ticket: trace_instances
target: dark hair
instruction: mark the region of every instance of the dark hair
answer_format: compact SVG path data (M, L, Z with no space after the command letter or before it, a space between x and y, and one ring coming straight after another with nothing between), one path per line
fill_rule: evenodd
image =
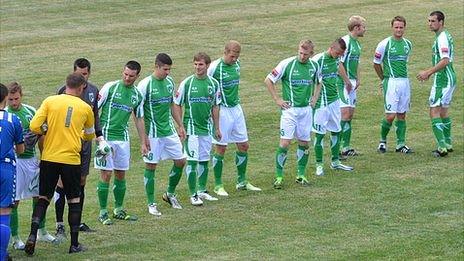
M141 66L137 61L131 60L127 62L125 66L126 67L131 70L135 70L137 71L137 75L139 74L141 70Z
M75 72L77 68L88 68L89 73L91 69L91 65L89 61L85 58L79 58L75 60L74 63L73 68Z
M164 65L172 65L172 60L168 54L164 53L160 53L156 55L155 61L155 65L161 66Z
M6 98L8 95L8 90L6 86L1 83L0 84L0 102L3 102Z
M197 61L204 60L206 64L210 64L211 63L211 59L207 54L203 52L200 52L195 55L194 56L193 61Z
M438 21L443 21L444 23L445 17L445 16L443 12L439 11L434 11L430 13L430 16L436 16Z
M11 95L12 94L19 92L19 93L22 97L23 92L22 94L22 86L17 82L12 82L7 85L8 91Z
M69 74L66 79L66 85L68 88L75 89L79 88L82 85L86 84L86 81L84 77L79 73L71 73L73 74Z
M393 23L396 21L403 22L405 27L406 25L406 19L402 16L395 16L391 21L391 26L393 26Z
M337 38L334 42L338 44L339 45L341 49L345 51L346 49L346 45L345 41L341 38Z

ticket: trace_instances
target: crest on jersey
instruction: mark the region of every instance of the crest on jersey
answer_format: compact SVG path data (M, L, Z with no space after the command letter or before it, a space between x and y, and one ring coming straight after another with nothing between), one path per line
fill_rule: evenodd
M94 93L89 93L88 96L90 102L93 103L95 99Z
M213 86L209 85L208 85L208 93L209 95L213 94Z
M409 53L410 49L409 46L405 45L404 48L405 53Z
M131 102L133 105L137 104L137 96L136 95L132 95L131 98Z
M172 93L173 91L173 85L171 84L167 84L166 87L167 88L169 93Z

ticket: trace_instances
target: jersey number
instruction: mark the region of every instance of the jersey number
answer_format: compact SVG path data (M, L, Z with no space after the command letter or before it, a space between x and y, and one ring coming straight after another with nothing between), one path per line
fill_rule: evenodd
M67 114L66 113L65 127L69 127L71 123L71 119L73 111L73 107L68 107Z
M102 157L96 157L95 160L95 164L99 167L106 167L107 163L107 162L106 158Z

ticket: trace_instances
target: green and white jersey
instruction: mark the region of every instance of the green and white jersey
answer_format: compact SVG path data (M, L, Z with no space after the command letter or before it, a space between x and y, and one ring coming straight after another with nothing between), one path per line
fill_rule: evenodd
M394 39L394 37L388 37L380 42L376 48L373 62L376 64L383 64L383 74L384 78L408 78L408 69L407 65L412 48L412 43L405 38L398 40Z
M320 69L320 73L321 77L320 82L322 83L320 96L316 104L316 108L324 107L334 102L339 99L339 95L337 86L339 81L338 67L340 62L338 58L334 58L326 52L315 54L312 58L318 65Z
M108 141L129 141L129 137L128 122L132 112L135 112L136 117L140 118L143 117L142 94L137 90L135 85L129 86L125 86L122 80L107 82L102 88L99 93L98 107L101 109L100 120L104 139Z
M37 110L33 107L29 105L25 104L21 104L21 106L19 110L15 110L10 107L7 107L7 111L16 115L20 120L22 127L23 132L23 136L30 132L30 127L29 129L30 122L35 114ZM35 157L35 148L31 149L27 149L21 154L17 155L18 158L30 158Z
M216 79L219 83L222 98L221 105L227 107L233 107L240 104L239 92L240 78L240 61L238 60L233 64L226 64L222 57L212 62L209 67L207 74L212 77Z
M347 47L345 51L343 56L340 59L347 73L349 79L357 79L358 72L358 68L361 52L361 46L359 42L356 38L354 38L349 34L341 38L345 41Z
M434 43L432 47L432 63L434 67L441 59L445 58L449 58L449 62L446 67L436 72L434 78L434 86L439 87L456 86L456 74L453 67L454 48L454 44L453 39L449 32L446 29L441 32L437 34Z
M267 78L275 84L280 79L282 83L282 100L289 102L292 107L305 107L309 105L310 99L313 94L315 85L319 83L320 73L317 63L309 59L306 63L302 63L299 61L297 56L293 56L282 61L268 74Z
M174 98L174 103L181 106L184 106L183 124L186 129L187 135L194 135L203 136L212 135L213 125L211 114L213 106L220 105L221 100L218 81L208 75L202 79L197 78L195 75L191 75L181 82Z
M154 75L150 75L139 82L137 88L143 96L143 111L146 135L151 138L166 137L177 133L174 124L171 112L171 106L173 101L173 97L175 85L172 77L168 76L164 80L157 79Z

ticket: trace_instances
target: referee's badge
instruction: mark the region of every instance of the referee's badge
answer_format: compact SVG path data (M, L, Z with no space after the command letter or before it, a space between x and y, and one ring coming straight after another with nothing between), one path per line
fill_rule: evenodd
M88 96L90 102L93 103L95 99L94 93L89 93Z

